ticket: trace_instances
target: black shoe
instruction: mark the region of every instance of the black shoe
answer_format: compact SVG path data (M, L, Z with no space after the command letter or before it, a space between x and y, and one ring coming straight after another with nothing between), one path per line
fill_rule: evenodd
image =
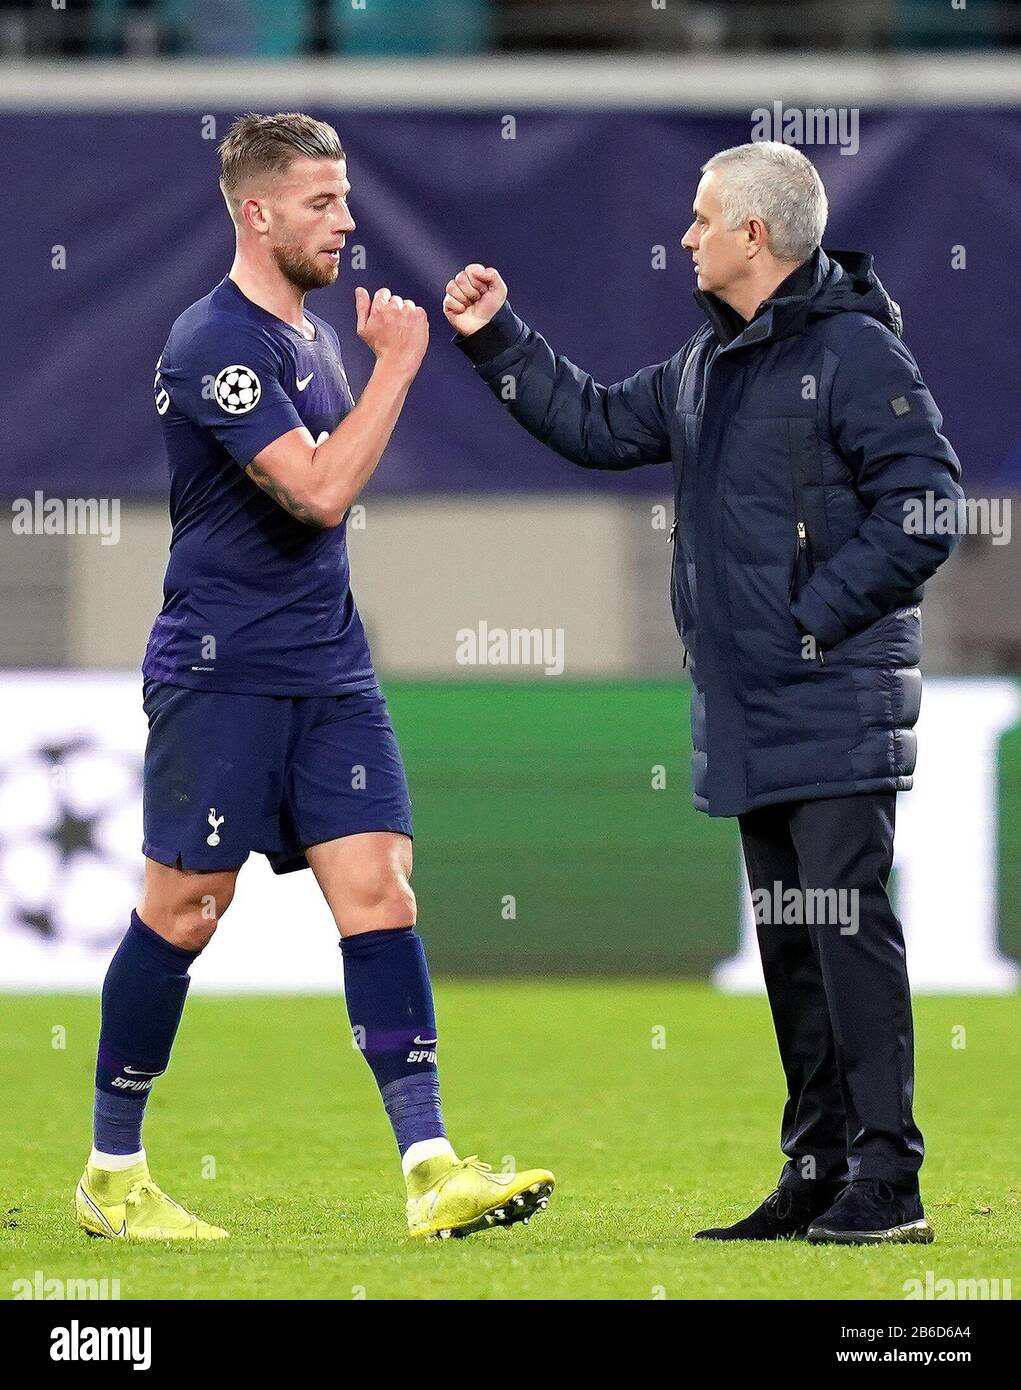
M706 1229L695 1233L694 1238L712 1240L778 1240L804 1237L813 1219L830 1207L841 1187L828 1185L804 1192L783 1186L777 1188L748 1216L729 1227Z
M831 1207L815 1219L808 1228L807 1239L812 1243L870 1244L889 1243L932 1243L935 1235L925 1218L918 1190L915 1184L896 1186L880 1178L863 1178L850 1182Z

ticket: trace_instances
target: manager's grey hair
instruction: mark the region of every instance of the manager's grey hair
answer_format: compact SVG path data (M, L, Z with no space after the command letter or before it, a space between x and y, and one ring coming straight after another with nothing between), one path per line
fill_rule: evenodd
M701 167L703 172L714 170L719 173L722 208L727 228L734 229L755 215L762 220L768 231L770 251L780 260L801 262L807 259L821 243L828 213L828 205L823 183L813 164L799 149L781 142L764 141L740 145L718 152Z

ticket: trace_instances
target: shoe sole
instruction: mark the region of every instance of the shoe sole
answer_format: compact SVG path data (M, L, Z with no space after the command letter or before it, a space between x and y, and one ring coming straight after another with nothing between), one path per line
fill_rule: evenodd
M473 1234L499 1227L507 1227L519 1223L528 1224L537 1213L546 1209L555 1184L547 1179L533 1184L511 1198L495 1204L468 1222L454 1226L442 1226L409 1233L412 1239L430 1239L434 1240L463 1239Z
M718 1233L710 1231L697 1232L692 1235L692 1240L711 1241L722 1243L740 1243L744 1242L773 1243L789 1241L804 1241L806 1237L806 1230L770 1236L736 1236L725 1234L725 1228Z
M925 1218L883 1230L870 1231L835 1230L819 1226L811 1226L807 1233L807 1242L816 1244L831 1243L850 1245L869 1245L911 1243L928 1244L934 1241L936 1235Z

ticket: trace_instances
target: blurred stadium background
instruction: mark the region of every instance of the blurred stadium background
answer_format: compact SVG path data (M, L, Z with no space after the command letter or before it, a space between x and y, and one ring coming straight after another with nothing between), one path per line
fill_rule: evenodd
M580 471L531 442L500 412L451 344L439 307L444 281L469 259L500 266L519 313L604 382L670 355L697 327L689 257L679 249L700 164L714 151L752 138L756 112L833 111L822 141L802 144L822 173L832 203L827 245L872 251L964 465L968 496L988 504L1021 490L1016 251L1021 235L1021 4L1018 0L705 3L690 0L124 0L0 3L0 156L6 200L0 377L0 498L0 656L5 715L0 725L0 988L95 987L132 904L140 871L139 761L144 739L137 668L159 599L168 535L165 467L151 394L152 371L174 317L227 272L233 243L216 184L216 142L241 110L305 109L337 125L348 153L356 220L339 283L309 303L338 326L356 391L370 364L353 331L352 286L386 284L430 307L431 351L350 537L355 591L407 759L418 828L415 883L434 968L440 972L710 974L731 988L754 988L734 825L695 814L688 795L687 681L667 602L670 478L657 467L616 476ZM915 983L933 990L1014 988L1021 938L1021 559L1002 533L970 535L930 589L925 610L927 689L917 791L902 799L898 899L910 932ZM278 881L253 860L197 984L333 989L338 967L331 928L306 874ZM562 632L565 669L460 664L458 633L486 626ZM117 536L50 535L38 520L48 499L89 500ZM284 921L295 945L287 961L263 947ZM22 498L37 519L28 535L12 524Z

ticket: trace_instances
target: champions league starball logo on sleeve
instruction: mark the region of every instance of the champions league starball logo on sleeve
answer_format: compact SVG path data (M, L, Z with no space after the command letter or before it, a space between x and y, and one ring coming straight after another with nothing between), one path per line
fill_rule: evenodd
M236 415L246 413L256 406L261 396L261 383L256 373L251 369L242 365L232 365L221 370L215 378L214 393L217 403L227 414Z

